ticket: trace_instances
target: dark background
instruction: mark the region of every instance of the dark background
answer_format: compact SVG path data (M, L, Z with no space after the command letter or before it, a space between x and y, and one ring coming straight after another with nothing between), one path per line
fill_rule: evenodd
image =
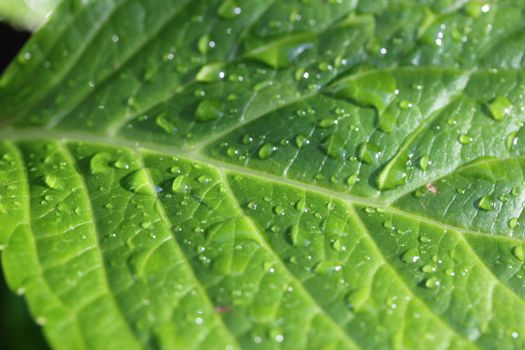
M9 291L4 281L4 277L0 268L0 350L40 350L47 349L40 328L34 324L29 315L27 308L23 299L15 295ZM6 23L0 22L0 74L13 59L30 36L30 33L15 30L10 27Z

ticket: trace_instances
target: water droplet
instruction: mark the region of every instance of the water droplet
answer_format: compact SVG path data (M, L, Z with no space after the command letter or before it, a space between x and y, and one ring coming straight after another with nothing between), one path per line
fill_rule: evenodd
M307 137L306 136L302 134L299 134L295 136L295 143L297 147L297 148L301 149L305 144L306 143L308 143Z
M200 102L195 113L195 117L198 122L207 122L215 120L223 115L222 109L222 105L220 101L216 99L207 99Z
M280 69L288 66L306 51L313 47L313 43L314 35L309 33L300 33L302 34L289 35L268 44L255 49L247 54L247 57L266 64L273 68Z
M220 63L212 63L202 66L198 73L197 72L195 80L202 82L213 82L218 81L224 78L224 64L219 62Z
M337 124L337 120L329 117L321 119L318 123L318 126L321 128L328 128L336 124Z
M299 237L300 231L298 225L293 225L295 226L291 226L288 231L288 236L290 241L293 245L297 245L299 241Z
M518 218L511 218L508 222L508 227L511 229L515 229L519 224Z
M405 110L413 108L413 104L410 102L406 100L404 100L400 102L399 105L400 108Z
M517 246L513 248L512 249L512 253L514 257L520 261L524 261L525 259L525 252L523 248L523 246Z
M362 162L370 165L371 164L380 156L379 148L375 145L371 143L365 142L363 143L362 143L358 146L356 155L358 159Z
M508 134L505 140L505 144L508 151L511 151L516 145L518 141L518 138L516 137L517 133L517 131L516 131Z
M206 184L210 182L211 180L211 178L210 177L205 175L200 175L202 176L197 177L196 181L201 184Z
M345 147L345 143L343 139L337 133L333 133L325 139L321 145L321 147L329 157L336 159L343 159L346 157L347 151Z
M500 96L498 96L490 103L488 107L492 117L494 119L497 121L501 121L502 120L507 116L509 115L512 109L512 104L507 98Z
M428 168L430 163L429 156L427 155L423 155L419 160L419 165L422 170L426 171Z
M96 154L91 158L90 163L90 170L92 174L100 174L105 173L111 170L111 169L108 164L109 164L110 160L110 155L107 153L102 152Z
M478 205L479 208L485 211L489 211L493 209L494 203L494 199L490 196L484 196L479 200Z
M273 210L276 215L283 215L285 213L285 209L282 207L278 205L276 206L275 206Z
M328 261L322 261L317 264L315 268L315 272L318 274L325 274L333 272L338 272L342 270L342 265L340 262Z
M333 241L331 245L332 248L337 252L341 251L343 247L343 246L340 240L336 239L338 240Z
M153 190L149 185L149 178L147 172L143 169L139 169L130 174L122 179L121 183L125 189L129 191L137 194L150 195L154 194Z
M118 169L129 169L130 167L130 165L128 159L121 157L113 163L113 166Z
M205 54L207 53L210 46L210 38L209 34L205 34L199 38L197 45L198 49L201 54Z
M271 157L273 153L276 149L276 147L269 143L266 143L259 149L258 154L259 159L264 160L265 160Z
M465 134L461 134L459 138L459 142L464 145L466 145L472 143L474 139L473 138L472 136Z
M424 282L424 286L429 289L437 289L440 285L440 281L435 277L431 277Z
M415 248L407 250L405 253L402 254L401 259L403 262L408 263L415 263L420 260L420 255L419 251Z
M356 174L349 176L346 181L346 182L348 186L352 186L359 181L358 175Z
M219 7L217 13L219 16L225 19L231 19L241 14L241 9L234 0L225 0Z
M182 175L179 175L173 180L171 188L174 193L184 193L188 191L189 187L189 186L186 182L186 177Z
M167 113L161 113L156 117L155 122L157 126L158 126L167 133L171 135L175 133L176 132L176 128L174 124L170 121L167 118Z
M64 184L62 180L55 175L53 174L49 174L44 176L44 181L48 188L55 190L60 190L64 188Z
M379 116L378 126L380 130L386 133L389 133L393 132L397 122L397 117L393 114L387 111L383 111Z
M359 311L368 299L370 295L370 288L359 288L348 293L346 297L346 302L348 306L352 311L357 312Z
M301 213L303 213L305 209L306 205L305 201L303 200L298 200L295 205L295 209Z

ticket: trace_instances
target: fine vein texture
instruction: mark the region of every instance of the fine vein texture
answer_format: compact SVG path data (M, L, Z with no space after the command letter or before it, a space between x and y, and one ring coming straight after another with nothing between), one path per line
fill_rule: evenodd
M25 297L35 321L42 326L50 346L58 349L525 349L525 70L525 2L518 0L481 1L455 0L301 0L279 1L237 0L71 0L62 2L46 26L37 32L0 79L0 242L3 270L10 288Z

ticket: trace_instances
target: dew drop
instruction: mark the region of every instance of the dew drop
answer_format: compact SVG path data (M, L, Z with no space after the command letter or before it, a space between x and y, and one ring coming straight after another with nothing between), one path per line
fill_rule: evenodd
M511 229L515 229L519 224L518 218L511 218L508 222L508 227Z
M512 249L512 253L514 257L520 261L524 261L525 259L525 252L523 248L523 246L517 246L513 248Z
M48 188L55 190L60 190L64 188L64 184L62 180L55 175L53 174L49 174L44 176L44 181Z
M489 211L493 209L494 203L494 199L490 196L485 196L481 198L480 198L478 203L478 207L483 210L485 211Z
M378 158L380 154L379 149L376 145L375 145L371 143L365 142L363 143L362 143L358 146L356 155L358 159L362 162L366 164L371 164L375 161L374 160Z
M472 143L474 139L473 138L472 136L465 134L461 134L459 138L459 142L464 145L466 145Z
M370 295L370 289L368 288L359 288L348 293L345 299L346 299L347 306L354 312L358 312L366 302L368 299Z
M516 131L508 134L505 140L505 145L508 151L511 151L516 145L518 141L518 138L516 137L517 133L517 131Z
M276 147L269 143L266 143L259 149L258 154L259 159L264 160L270 158L276 149Z
M346 182L348 186L352 186L359 181L358 175L356 174L349 176L346 181Z
M161 113L156 117L155 122L157 126L158 126L168 134L173 134L176 132L176 128L174 124L170 121L167 118L167 113Z
M336 159L343 159L346 157L347 151L345 147L345 143L343 139L337 133L333 133L325 139L321 145L321 147L329 157Z
M91 174L101 174L110 171L109 163L110 159L110 154L101 152L96 154L91 158L90 163L90 168Z
M440 285L440 281L435 277L431 277L424 282L424 286L429 289L437 289Z
M223 116L222 105L220 101L216 99L207 99L200 102L195 113L195 117L196 121L201 122L206 122L213 121Z
M415 263L420 260L420 255L419 251L415 248L407 250L405 253L404 252L401 256L401 260L406 263Z
M133 193L147 195L154 194L153 190L150 188L148 175L144 169L139 169L130 174L122 179L121 183L124 188L129 191Z
M497 96L489 105L489 110L491 115L494 120L499 121L503 120L505 117L509 115L512 109L512 103L506 98L501 96Z
M419 160L419 165L422 170L425 171L428 169L430 163L429 156L427 155L423 155Z
M221 18L227 19L231 19L236 17L241 14L241 9L234 0L225 0L219 7L217 13Z
M299 134L295 136L295 144L297 148L301 149L308 141L306 136L302 134Z

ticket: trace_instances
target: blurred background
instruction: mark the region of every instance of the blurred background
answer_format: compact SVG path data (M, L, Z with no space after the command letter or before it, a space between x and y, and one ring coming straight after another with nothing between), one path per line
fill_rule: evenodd
M0 269L0 350L48 350L40 328L32 320L23 298L12 293L5 284L4 277ZM31 32L21 29L15 29L9 24L0 20L0 75L9 63L15 56L30 36ZM7 0L0 0L2 2Z

